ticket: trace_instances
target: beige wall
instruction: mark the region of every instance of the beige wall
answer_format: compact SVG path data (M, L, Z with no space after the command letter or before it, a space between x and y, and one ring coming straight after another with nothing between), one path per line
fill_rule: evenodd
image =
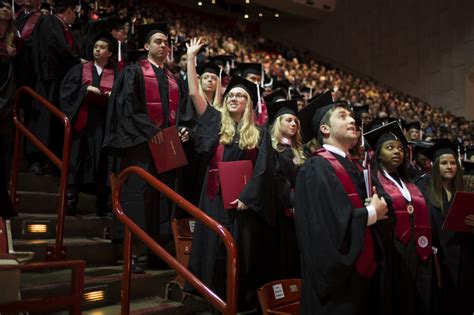
M264 24L262 29L270 38L312 50L323 59L374 78L384 84L425 100L431 104L449 109L458 115L462 115L474 120L474 91L468 91L467 87L474 88L474 83L468 83L470 70L474 67L474 0L338 0L335 11L322 21L295 21L294 23Z

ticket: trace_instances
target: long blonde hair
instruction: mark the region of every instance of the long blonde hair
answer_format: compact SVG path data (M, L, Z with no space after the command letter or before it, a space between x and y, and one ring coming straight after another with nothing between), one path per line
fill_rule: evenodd
M199 78L198 82L199 86L199 94L215 108L219 110L223 109L222 108L222 101L221 103L222 97L222 92L221 81L219 77L220 76L217 76L216 85L216 90L214 91L214 95L213 100L209 100L208 101L207 96L202 87L202 77L203 79L205 73L203 73ZM214 74L212 73L208 73L208 75Z
M243 92L247 97L247 101L242 118L237 126L240 135L239 148L243 150L256 148L258 145L260 134L259 129L255 125L253 113L253 103L247 91L243 90ZM231 144L236 133L235 123L227 109L228 97L226 96L223 103L220 136L220 143L226 145Z
M16 32L15 20L13 18L13 13L12 9L10 9L12 12L12 18L8 21L8 25L6 28L5 34L4 37L4 41L7 47L11 47L14 46L13 42ZM11 5L11 2L6 1L4 0L0 0L0 2Z
M295 159L294 161L296 165L301 165L305 162L306 158L300 132L300 123L298 119L296 119L297 126L297 130L296 134L292 137L291 142L291 146ZM279 152L283 152L284 149L279 146L283 137L282 128L282 121L287 118L289 114L284 114L279 116L278 116L273 125L271 129L271 141L273 149Z

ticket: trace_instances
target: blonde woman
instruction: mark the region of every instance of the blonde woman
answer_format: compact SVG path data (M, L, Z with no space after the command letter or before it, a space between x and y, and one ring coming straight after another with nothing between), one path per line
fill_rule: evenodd
M294 222L293 202L296 175L306 159L300 134L300 124L297 114L297 100L280 101L267 104L269 120L258 156L253 178L242 193L239 199L246 205L258 213L265 223L265 227L262 231L262 236L265 240L265 245L261 256L263 265L268 266L263 270L265 282L288 278L301 278L299 253Z
M193 38L189 44L186 44L188 49L187 52L187 68L189 95L194 105L198 115L202 115L206 109L208 104L220 110L222 105L221 101L222 97L221 93L222 89L221 84L221 68L212 62L206 63L196 69L195 60L198 53L203 44L201 38L197 39ZM199 79L197 76L199 73Z
M219 184L220 180L216 163L243 160L255 160L260 139L260 132L254 123L253 110L257 100L257 87L254 83L237 76L233 76L224 94L223 107L219 111L201 97L194 97L199 101L193 102L197 115L194 142L197 153L201 154L207 165L207 169L198 207L208 215L223 225L232 233L237 244L239 258L238 299L238 305L241 310L252 309L256 307L256 288L263 283L258 281L259 272L255 265L259 258L258 254L261 250L258 237L260 229L259 216L253 211L240 211L246 209L245 205L237 199L234 203L238 209L224 210ZM188 268L212 290L224 299L226 285L226 253L222 243L216 234L197 221L195 229L191 254ZM192 40L188 47L188 55L194 55L202 46L198 40ZM188 73L190 81L195 75L192 71ZM190 287L185 288L192 291Z

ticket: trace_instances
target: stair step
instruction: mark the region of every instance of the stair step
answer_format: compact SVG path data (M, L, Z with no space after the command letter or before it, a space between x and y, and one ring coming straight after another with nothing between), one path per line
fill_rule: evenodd
M57 221L57 214L21 214L17 217L11 219L12 234L14 239L41 239L54 238ZM65 216L64 227L64 237L97 237L106 238L112 224L112 217L98 217L94 215L80 215L76 216Z
M18 191L18 195L20 199L19 210L20 213L34 213L38 214L45 213L57 213L58 199L58 193L41 192L23 191ZM77 206L81 213L96 213L96 196L80 193Z
M116 257L120 254L117 249L117 245L106 239L94 237L88 238L72 237L74 238L64 238L63 243L66 250L66 255L65 259L71 260L76 259L85 260L88 266L95 266L114 265L116 262ZM23 240L15 239L13 243L15 251L23 251L34 252L33 261L45 261L47 257L47 247L54 246L56 240L51 238L49 239L45 239Z
M86 268L84 280L84 297L83 310L102 308L109 306L116 306L120 303L122 279L122 266L108 266L104 267ZM135 305L135 301L143 299L154 299L164 305L150 305L146 308L157 307L157 310L162 311L166 309L165 305L172 306L183 306L179 303L165 300L157 296L163 297L166 284L171 280L175 278L175 272L172 270L147 270L144 274L132 275L131 288L131 300ZM45 272L32 272L22 273L21 282L21 290L22 298L39 298L43 297L56 296L69 289L70 283L70 270L56 270ZM156 313L159 314L182 314L180 313ZM93 300L93 299L101 296L101 299ZM116 315L121 312L115 312Z
M54 193L58 193L60 182L60 178L52 175L39 176L31 173L20 172L18 175L18 185L17 189L20 191L41 192Z
M165 300L159 297L153 297L149 298L132 301L130 305L130 315L180 315L185 314L183 310L183 306L181 303L172 301ZM82 312L83 315L113 315L120 314L121 308L120 304L113 305L97 308Z

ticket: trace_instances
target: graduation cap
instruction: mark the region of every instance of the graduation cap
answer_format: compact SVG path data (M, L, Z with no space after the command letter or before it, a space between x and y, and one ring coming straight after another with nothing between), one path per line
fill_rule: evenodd
M313 138L317 136L320 122L325 113L331 108L330 105L334 104L331 91L329 91L319 95L312 100L308 105L299 111L298 115L300 122L302 139L304 143L308 142ZM319 114L323 111L325 112L321 115Z
M278 117L285 114L291 114L296 116L298 111L297 101L295 100L284 100L286 101L281 101L271 102L266 104L267 106L268 120L269 124L273 123L277 117Z
M291 99L297 100L304 99L304 95L302 94L297 90L293 88L289 88L288 92L290 100Z
M404 127L408 132L411 129L421 130L421 126L420 122L416 121L411 121L413 122L406 123L405 122Z
M420 153L424 155L433 162L440 156L444 154L451 154L457 157L456 150L454 143L448 139L441 139L441 140L437 142L432 146L420 152Z
M122 19L116 16L113 16L108 19L108 29L109 31L116 30L121 30L125 28L126 20L124 19Z
M353 105L352 110L354 113L355 118L361 119L363 113L368 113L369 111L369 106L367 105L364 105L360 106L354 106Z
M167 36L168 36L168 28L167 23L156 23L152 24L145 24L137 26L136 31L136 37L137 47L139 48L143 48L144 46L152 36L158 33L161 33Z
M270 103L274 102L287 100L287 94L286 90L282 88L278 88L271 93L265 96L264 99L266 103Z
M381 117L377 117L374 119L365 126L364 127L367 131L373 130L381 126L388 124L392 122L397 122L398 124L398 120L394 118L389 117L379 118Z
M404 145L408 144L408 140L406 138L400 125L397 121L392 121L391 123L383 125L372 130L364 134L364 136L371 148L376 152L382 144L387 141L392 140L398 140Z
M54 4L54 9L57 10L63 9L68 7L75 6L79 5L79 1L77 0L56 0Z
M274 80L272 87L274 90L278 88L282 88L286 90L291 86L291 83L286 79L282 80L277 80L279 81Z
M421 152L430 147L435 143L432 142L419 140L415 140L417 141L411 142L413 144L414 152L415 155Z
M103 30L96 33L93 37L93 44L95 45L96 42L100 40L106 42L108 45L109 49L113 54L117 53L117 50L118 42L112 35L109 31Z
M473 173L474 169L474 162L470 161L465 161L467 160L463 161L462 160L462 165L464 169L464 173L466 174L471 173Z
M219 78L221 75L222 69L216 64L213 62L206 62L208 63L201 64L201 65L197 67L196 72L200 75L202 75L204 73L212 73L218 76Z
M469 146L465 148L465 156L466 160L470 160L470 159L474 154L474 146Z
M232 59L230 55L216 55L218 56L214 56L207 58L210 59L208 60L213 62L219 66L224 67L224 68L228 66L229 68L232 61Z
M248 80L241 77L241 76L233 75L224 93L224 98L228 94L230 90L236 87L239 87L244 89L249 94L253 104L254 109L257 107L259 99L258 98L258 91L257 93L258 86L254 83Z
M250 74L253 74L258 75L263 77L263 68L262 64L258 63L239 63L237 66L237 68L240 72L242 77L244 77Z
M50 4L46 2L42 2L40 8L40 10L47 10L49 13L51 10L51 6Z

